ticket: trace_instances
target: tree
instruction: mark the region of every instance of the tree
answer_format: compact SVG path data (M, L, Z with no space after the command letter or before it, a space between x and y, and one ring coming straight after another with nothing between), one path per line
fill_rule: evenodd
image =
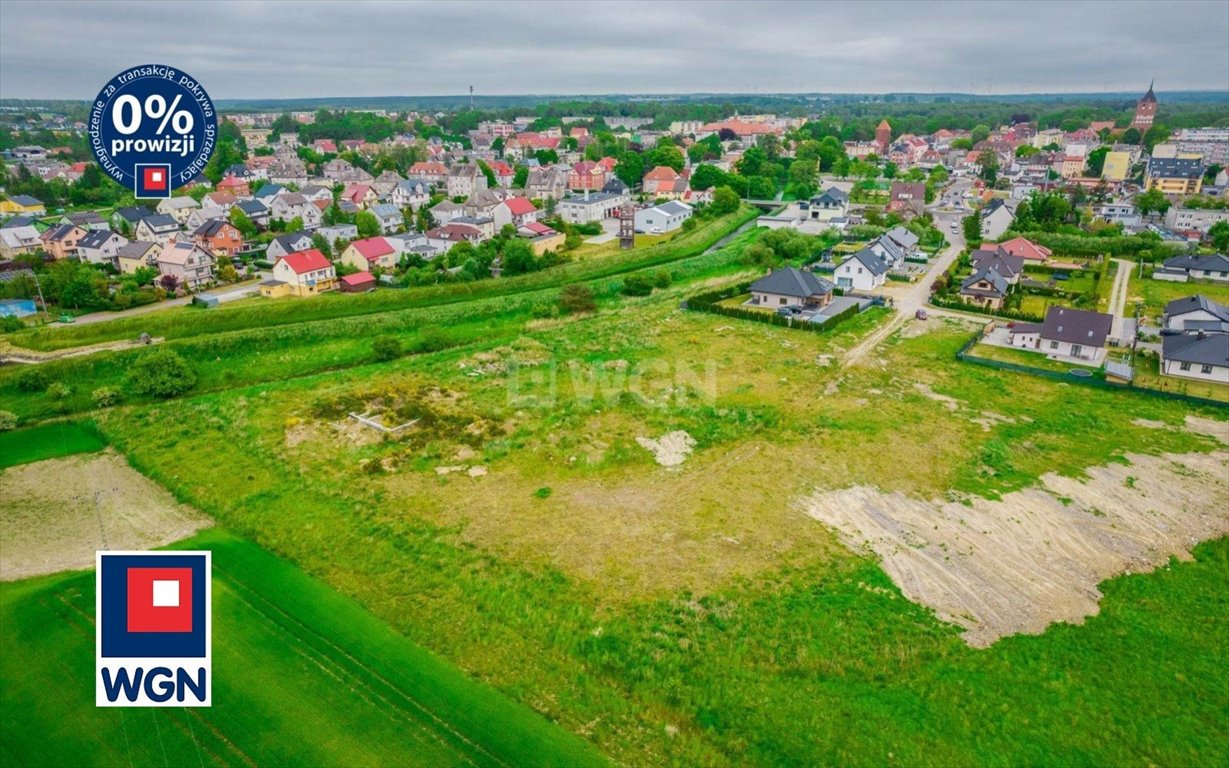
M1141 135L1138 129L1132 127L1126 130L1121 137L1122 143L1134 145L1140 144L1141 140Z
M615 175L622 181L630 187L640 186L644 173L644 160L640 154L631 150L626 150L619 156L615 171Z
M585 284L570 284L561 289L559 300L560 307L564 312L571 313L590 312L596 310L596 302L592 290Z
M237 205L231 208L228 218L230 222L240 233L245 238L252 238L257 235L258 230L255 224Z
M999 167L998 154L988 149L979 154L978 163L980 168L978 176L988 183L993 184L997 178Z
M513 188L520 189L524 189L529 175L529 168L526 166L518 166L515 171L512 184Z
M722 215L730 213L738 209L740 203L738 194L729 186L723 186L715 189L713 193L713 201L711 204L712 211L718 215Z
M197 378L196 374L185 360L174 351L168 348L161 348L143 354L129 368L128 379L133 389L139 393L164 398L170 398L187 392L196 384Z
M982 236L980 212L975 211L964 218L962 225L963 233L967 244L971 247L976 247L980 245L982 241Z
M373 355L377 361L386 362L396 359L402 355L402 346L400 340L394 337L386 336L381 336L373 340L372 345Z
M479 160L478 165L486 180L489 189L494 189L498 187L498 183L495 175L493 171L485 161Z
M677 172L682 170L685 164L683 153L678 147L672 144L655 147L648 155L648 164L653 167L664 166L672 168Z
M332 257L332 252L331 245L328 238L318 232L312 234L312 247L320 251L325 257Z
M640 274L633 274L625 278L620 290L623 295L630 296L647 296L651 294L654 287L653 282L649 276Z
M1110 148L1105 145L1091 151L1086 158L1087 168L1087 175L1091 177L1101 177L1104 166L1105 160Z
M1212 243L1214 248L1219 252L1224 253L1229 253L1229 221L1219 221L1210 227L1207 234Z
M1164 214L1170 206L1170 202L1160 190L1156 189L1152 189L1136 195L1135 202L1136 206L1142 215L1148 215L1154 212L1158 214Z
M355 217L355 224L360 238L378 237L381 233L381 229L379 221L375 215L369 211L359 211Z
M505 243L502 257L502 265L505 275L515 275L535 271L539 267L531 246L525 240L518 238Z
M1038 154L1041 150L1032 145L1026 144L1022 144L1015 149L1015 156L1018 158L1026 158Z
M986 125L980 124L971 129L970 134L970 141L974 145L989 138L990 132L990 128Z

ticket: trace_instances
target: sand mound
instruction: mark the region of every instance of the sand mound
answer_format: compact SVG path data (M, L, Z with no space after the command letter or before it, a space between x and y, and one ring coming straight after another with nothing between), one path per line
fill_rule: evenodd
M1090 468L1086 481L1046 474L1041 486L1007 494L999 502L973 497L970 504L922 500L865 487L817 493L803 502L804 513L835 528L846 545L858 551L871 551L881 559L884 570L910 600L932 607L942 619L966 628L964 638L972 646L987 646L1006 634L1040 634L1053 621L1079 622L1098 611L1099 582L1121 573L1151 570L1174 556L1186 557L1195 543L1229 533L1229 451L1206 454L1151 456L1128 455L1129 463Z
M637 437L636 441L639 445L652 453L659 465L670 468L676 467L682 464L694 449L696 442L686 431L681 430L668 433L656 440L644 437Z

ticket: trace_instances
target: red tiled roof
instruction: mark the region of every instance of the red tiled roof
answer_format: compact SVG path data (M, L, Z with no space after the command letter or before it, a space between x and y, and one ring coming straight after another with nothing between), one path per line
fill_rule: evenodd
M288 254L281 259L297 274L302 274L327 268L331 265L328 259L316 248Z
M529 222L523 225L523 228L531 231L539 235L545 235L554 233L553 229L543 223L534 221L535 222Z
M503 201L513 215L523 215L535 212L537 209L529 199L522 197L512 197Z
M370 261L374 261L382 256L394 253L394 248L382 237L377 236L360 240L353 241L350 245L356 249L364 258Z
M340 278L343 283L350 286L362 285L371 282L375 282L375 277L369 272L364 271L344 276Z
M999 244L999 248L1011 255L1033 260L1039 260L1043 261L1052 255L1051 250L1022 237L1017 237Z
M657 166L643 177L643 181L647 182L652 181L664 181L668 182L673 181L679 177L678 173L668 166Z

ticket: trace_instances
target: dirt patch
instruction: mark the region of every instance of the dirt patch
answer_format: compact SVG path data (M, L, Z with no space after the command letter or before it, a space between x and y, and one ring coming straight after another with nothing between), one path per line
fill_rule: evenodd
M917 391L927 398L941 403L950 411L955 411L959 409L961 403L958 399L945 395L936 392L923 382L915 382L914 387Z
M1229 444L1229 421L1220 421L1187 415L1185 419L1185 427L1186 431L1214 437L1223 443Z
M147 549L176 541L212 524L206 516L176 501L170 493L129 466L122 456L110 450L101 453L48 460L0 470L0 580L11 580L72 569L93 567L97 549Z
M1155 456L1128 455L1128 463L1089 468L1086 480L1047 474L1040 486L1007 494L999 502L973 497L966 503L927 501L865 487L818 493L803 502L804 513L835 528L846 546L878 555L886 572L909 599L933 608L941 619L963 626L967 643L981 648L1008 634L1038 634L1055 621L1078 623L1098 612L1099 582L1121 573L1151 570L1174 556L1187 557L1194 544L1229 532L1229 452Z
M638 436L635 441L642 447L651 452L659 465L669 468L676 468L684 462L694 449L696 442L686 431L681 430L668 433L656 440Z

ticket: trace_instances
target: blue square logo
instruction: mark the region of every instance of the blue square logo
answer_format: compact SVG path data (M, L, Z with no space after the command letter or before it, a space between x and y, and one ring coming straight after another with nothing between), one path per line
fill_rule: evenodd
M134 193L137 198L152 199L163 199L170 198L172 189L171 178L171 166L167 164L136 164L134 168Z

